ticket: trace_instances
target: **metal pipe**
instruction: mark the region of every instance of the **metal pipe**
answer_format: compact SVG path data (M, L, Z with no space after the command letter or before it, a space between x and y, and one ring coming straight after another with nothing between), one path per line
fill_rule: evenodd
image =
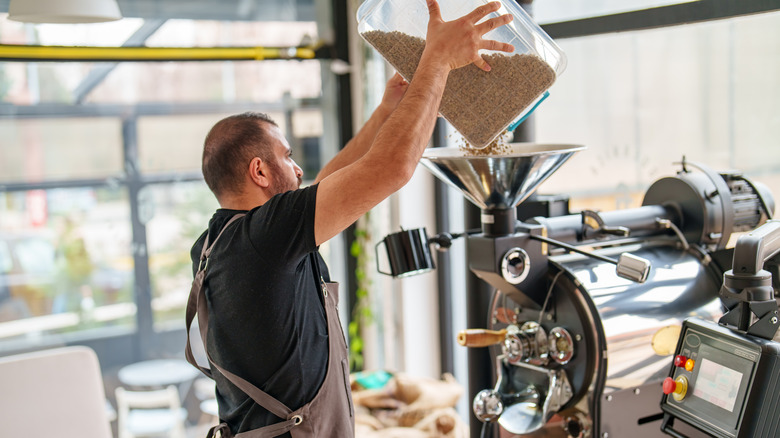
M127 61L139 62L144 61L200 61L223 60L256 60L279 59L314 59L319 47L161 47L80 47L56 46L4 45L0 45L0 61L60 61L64 62L77 61L104 62Z
M440 360L442 373L454 373L453 317L452 282L452 271L449 252L437 251L437 266L439 326ZM434 195L436 207L436 226L439 231L449 229L449 202L448 189L445 183L437 179L434 188ZM442 147L447 145L446 130L444 119L437 119L432 140L434 147Z
M528 237L532 239L538 240L557 246L561 247L569 251L588 256L614 265L618 264L617 260L595 253L583 250L571 245L538 235L529 234Z
M472 272L467 272L466 277L466 306L467 328L474 328L484 327L490 312L491 296L493 292L492 287L487 283L483 281ZM469 348L467 352L468 370L468 401L473 400L477 393L486 388L494 387L493 372L494 367L490 352L487 348ZM481 217L480 210L469 201L464 199L464 214L465 224L467 229L481 226ZM479 438L483 423L477 419L473 412L469 412L470 438Z
M666 219L679 226L681 221L675 208L656 205L654 206L645 206L632 209L599 213L606 226L622 226L629 229L631 237L643 237L665 233L668 229L660 227L656 219ZM548 218L533 218L526 222L543 225L546 229L546 236L559 241L571 243L584 241L598 237L596 230L584 230L581 216L577 214Z

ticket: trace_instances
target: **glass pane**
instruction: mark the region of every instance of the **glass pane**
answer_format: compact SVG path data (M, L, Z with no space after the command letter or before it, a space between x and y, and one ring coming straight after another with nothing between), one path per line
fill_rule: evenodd
M79 188L0 193L0 351L57 343L74 336L104 336L119 331L128 331L134 328L136 308L133 297L133 270L127 194L123 188Z
M297 61L277 60L269 60L260 62L233 62L225 61L142 63L121 63L87 96L86 101L92 103L131 103L140 102L165 103L214 101L219 102L249 101L254 102L279 102L287 92L294 98L318 98L321 92L320 62L316 60Z
M169 20L147 40L147 46L174 47L181 47L198 46L202 47L231 46L239 47L250 46L282 47L306 45L317 39L317 26L315 22L294 22L290 21L278 22L261 22L241 21L235 22L191 20Z
M47 180L101 178L120 175L123 171L121 122L117 119L109 118L62 118L40 119L0 119L0 182L35 182Z
M136 18L126 18L118 21L103 23L79 24L38 24L32 25L6 19L8 14L2 13L0 17L0 44L70 46L120 46L143 24L143 20Z
M203 181L147 186L144 190L149 192L140 198L150 199L153 216L146 224L152 291L152 305L156 330L184 327L184 312L193 277L190 256L190 249L207 225L209 220L218 206L216 199Z
M591 0L587 1L575 0L538 0L533 2L532 7L535 21L541 24L565 21L620 13L676 4L687 3L698 0Z
M229 114L222 115L179 115L138 117L138 138L139 164L142 171L147 172L174 171L200 171L204 139L214 123Z
M612 209L638 204L647 186L660 177L673 175L680 166L672 164L685 156L689 160L702 162L716 170L738 169L754 179L768 185L776 197L780 196L780 149L776 146L780 133L780 81L780 13L766 13L742 18L661 29L563 40L561 46L569 56L569 68L552 88L550 97L536 112L537 141L584 144L589 148L575 156L541 188L542 192L570 193L578 197L599 197L610 194L601 207Z
M89 63L60 63L50 62L40 63L0 62L0 101L6 102L18 105L35 105L43 102L50 103L73 103L80 98L77 91L93 69L99 69L101 64Z
M201 115L180 115L139 117L138 128L138 138L139 162L142 172L148 172L201 171L203 145L206 135L213 125L223 118L232 114L205 114ZM287 132L284 114L273 112L266 113L278 124L283 133Z
M319 38L315 21L239 21L233 22L219 21L169 19L144 44L148 46L179 47L199 46L204 47L231 46L257 46L278 47L307 45ZM24 44L64 46L120 46L144 24L145 20L138 18L124 18L118 21L103 23L81 24L44 24L28 25L7 19L7 14L0 12L0 44Z
M290 140L294 160L303 169L303 179L306 181L313 181L319 171L325 164L321 148L323 133L323 126L324 122L321 109L294 110L290 119L292 131L292 140ZM291 138L289 131L286 137Z
M222 61L143 63L128 62L115 65L102 63L36 63L0 62L0 101L20 105L32 105L44 102L53 103L73 103L77 101L91 103L131 103L232 102L239 101L262 102L278 102L287 94L296 99L321 97L322 87L320 62L316 60L293 61L287 60L267 60L259 62L245 61L240 62ZM90 78L92 74L100 76L100 80L94 81Z

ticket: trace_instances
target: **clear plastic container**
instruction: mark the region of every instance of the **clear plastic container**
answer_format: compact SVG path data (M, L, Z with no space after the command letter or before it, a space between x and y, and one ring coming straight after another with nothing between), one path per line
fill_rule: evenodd
M549 88L565 69L566 57L559 47L530 17L514 0L501 0L502 7L496 12L487 15L485 19L505 14L513 14L513 21L486 34L484 38L513 44L515 51L510 53L483 50L483 56L491 67L491 72L484 72L473 64L450 72L439 112L468 141L468 147L483 149L510 127L514 128L545 97ZM411 81L424 48L429 15L425 0L367 0L359 8L357 14L358 32L373 47L407 80ZM444 21L452 21L469 13L479 6L489 3L489 0L438 0Z

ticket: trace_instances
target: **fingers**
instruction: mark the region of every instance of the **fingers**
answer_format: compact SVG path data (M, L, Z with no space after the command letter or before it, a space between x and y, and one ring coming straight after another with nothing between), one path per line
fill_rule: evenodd
M501 6L500 2L495 1L490 3L483 5L477 8L473 11L464 17L464 18L472 23L476 23L477 22L490 13L497 11ZM430 0L429 1L429 10L430 8Z
M475 26L477 31L482 35L486 34L492 30L509 23L513 20L513 15L506 14L501 16L489 19Z
M514 47L510 44L497 41L493 40L483 40L480 46L480 49L484 49L486 50L506 52L510 53L514 51Z
M438 21L442 21L440 9L438 2L435 0L427 0L427 4L430 18Z
M387 85L388 86L403 85L407 82L406 81L398 72L395 72L392 77L388 80Z
M473 64L482 70L487 72L491 70L491 68L487 63L482 57L483 56L479 56L474 60Z

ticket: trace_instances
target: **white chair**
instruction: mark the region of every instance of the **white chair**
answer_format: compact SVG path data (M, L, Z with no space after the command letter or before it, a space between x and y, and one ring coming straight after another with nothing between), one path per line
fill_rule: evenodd
M117 407L117 426L119 438L129 438L159 436L167 436L171 438L185 438L185 420L187 416L187 411L181 405L178 389L173 384L164 389L144 391L131 391L119 386L115 391Z
M79 438L111 438L112 434L107 414L104 388L98 359L94 351L85 346L61 348L0 358L0 426L0 436Z

